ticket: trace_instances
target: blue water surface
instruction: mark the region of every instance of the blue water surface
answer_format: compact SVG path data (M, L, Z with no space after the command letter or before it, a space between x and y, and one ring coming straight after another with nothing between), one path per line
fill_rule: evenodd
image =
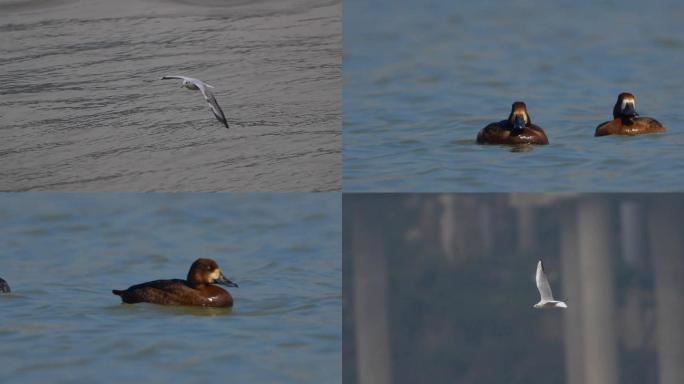
M681 70L684 65L684 3L673 0L639 2L634 0L593 2L484 1L480 2L424 1L344 1L343 176L344 191L679 191L684 189L684 107L684 77ZM475 144L476 133L488 123L506 119L515 100L526 101L533 122L546 129L551 145L515 149L505 146L483 146ZM665 134L634 137L593 137L596 125L612 118L612 108L619 93L625 91L635 93L637 112L660 120L669 130Z
M11 284L12 294L0 294L0 383L21 383L126 382L165 383L234 382L341 383L341 288L340 201L338 194L79 194L22 193L0 195L0 275ZM240 285L230 289L236 303L232 309L211 309L122 303L111 291L149 280L185 277L191 262L198 257L215 258L226 275Z

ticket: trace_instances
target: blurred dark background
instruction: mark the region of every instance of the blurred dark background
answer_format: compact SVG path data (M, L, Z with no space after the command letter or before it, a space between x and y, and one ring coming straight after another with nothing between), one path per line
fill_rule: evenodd
M343 366L345 383L408 383L412 382L505 383L551 382L556 383L684 383L684 296L684 239L682 235L684 212L684 194L345 194L343 198ZM534 280L536 261L542 258L555 296L568 302L568 310L538 310L531 307L540 299Z

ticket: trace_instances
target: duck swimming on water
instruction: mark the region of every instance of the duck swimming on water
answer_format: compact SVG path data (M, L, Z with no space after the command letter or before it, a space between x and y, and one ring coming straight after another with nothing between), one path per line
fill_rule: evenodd
M535 124L532 124L531 119L524 102L518 101L512 104L511 111L507 120L491 123L482 129L477 136L477 144L510 144L514 145L523 144L549 144L548 139L543 129Z
M618 135L637 135L653 133L665 132L666 128L661 123L654 119L649 117L640 117L636 111L635 106L635 98L633 94L625 92L619 95L613 109L613 120L602 123L598 125L595 132L595 136Z
M112 290L114 294L120 296L123 302L131 304L143 302L166 305L180 305L214 307L232 307L233 299L230 293L214 284L219 284L229 287L238 287L238 285L224 276L217 263L211 259L200 258L193 262L187 276L187 280L176 279L166 280L157 280L134 285L125 290Z

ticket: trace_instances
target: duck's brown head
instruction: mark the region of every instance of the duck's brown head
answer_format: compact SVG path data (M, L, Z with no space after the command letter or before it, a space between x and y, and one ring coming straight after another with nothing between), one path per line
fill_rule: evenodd
M526 104L520 101L517 101L512 104L510 116L509 114L508 121L513 125L514 129L522 129L526 126L529 126L531 123L531 119L527 111Z
M227 278L223 274L217 263L211 259L200 258L193 262L188 273L187 279L192 285L211 284L219 284L231 287L238 287L238 285Z
M633 94L624 92L619 95L613 110L613 115L614 119L621 118L625 118L630 119L638 116L635 107L635 98Z

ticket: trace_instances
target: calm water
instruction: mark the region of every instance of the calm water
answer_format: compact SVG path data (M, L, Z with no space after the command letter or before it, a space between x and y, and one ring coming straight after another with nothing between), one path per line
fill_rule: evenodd
M544 3L529 1L501 2L404 1L374 2L351 0L344 2L344 157L343 174L345 191L659 191L684 189L684 117L681 102L684 98L684 79L680 71L684 63L684 4L674 0L647 2L629 1ZM546 129L551 145L517 153L504 146L479 146L474 143L477 132L489 122L505 119L514 100L526 101L533 121ZM668 129L668 134L644 137L592 137L597 124L612 118L612 106L621 91L635 93L638 113L659 119Z
M0 296L0 382L210 382L282 382L341 383L341 307L340 198L330 194L285 195L165 194L22 194L0 195L0 275L8 281L14 293ZM122 304L110 290L158 278L184 278L192 261L198 257L214 257L227 275L241 286L230 290L236 301L233 310Z
M340 94L341 8L338 1L290 0L233 1L206 0L36 1L0 0L0 190L141 191L324 191L340 189ZM161 75L182 74L202 79L216 87L214 93L231 126L230 131L217 122L200 94L181 88L177 81L160 81Z

